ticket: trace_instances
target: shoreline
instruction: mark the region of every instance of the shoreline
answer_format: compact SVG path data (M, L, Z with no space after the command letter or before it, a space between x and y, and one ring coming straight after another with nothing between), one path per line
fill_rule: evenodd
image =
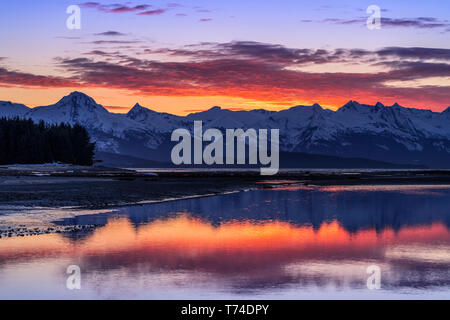
M96 228L96 226L57 226L52 222L66 215L76 216L85 213L113 210L120 207L146 205L164 202L206 197L256 190L300 188L320 188L330 186L368 186L372 185L403 186L413 185L430 186L450 186L450 170L327 170L313 171L307 170L283 171L275 176L264 176L248 171L217 171L189 170L152 173L123 169L97 167L49 166L15 166L13 170L0 166L0 239L9 237L78 232Z
M406 185L443 185L450 184L450 170L387 170L347 169L311 170L303 169L282 171L273 176L260 176L258 171L236 170L187 170L142 172L142 170L123 169L100 167L84 167L65 165L25 165L9 167L0 166L0 213L7 208L36 209L62 208L77 209L100 209L156 203L166 201L186 199L194 197L212 196L230 192L239 192L252 189L268 188L283 183L287 185L296 184L307 186L356 185Z

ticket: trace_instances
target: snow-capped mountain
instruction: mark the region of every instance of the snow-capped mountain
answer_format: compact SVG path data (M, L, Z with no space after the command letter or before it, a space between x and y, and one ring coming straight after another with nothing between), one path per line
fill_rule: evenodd
M122 138L130 129L139 130L144 130L142 125L136 128L136 123L131 121L122 115L110 113L102 106L96 103L93 99L86 95L78 92L75 92L61 99L61 100L54 105L38 107L32 109L25 115L37 121L43 120L50 123L61 123L61 122L73 124L77 123L82 125L91 130L99 131L117 137Z
M406 108L399 105L385 106L379 102L374 105L364 105L352 100L336 111L324 109L318 104L311 106L297 106L281 111L254 110L248 111L233 111L215 107L203 112L193 113L184 117L165 113L159 113L136 104L127 114L116 114L108 111L85 94L74 92L53 105L30 109L22 105L0 102L0 116L13 117L17 116L54 123L66 122L72 124L78 123L86 127L97 144L98 151L128 155L153 160L166 161L170 160L170 135L175 128L193 129L193 121L202 120L205 129L210 127L222 129L231 128L275 128L280 130L280 150L286 152L302 152L343 157L358 157L390 162L423 164L442 167L450 167L450 107L441 113L426 110Z
M117 114L111 113L102 106L96 103L91 97L79 92L74 92L69 95L64 97L55 104L47 106L38 107L31 109L21 105L13 105L8 108L8 114L2 113L2 116L30 118L37 122L42 121L54 124L62 123L75 124L79 124L85 127L89 132L92 138L97 144L99 150L115 153L126 153L134 149L139 149L143 146L148 149L155 148L159 145L155 143L158 137L156 136L141 123L131 120L123 114ZM0 102L0 109L5 103Z
M151 128L149 122L159 123L158 132L167 137L173 129L180 127L192 129L192 122L196 120L203 121L205 129L210 127L217 128L275 128L280 129L280 150L288 152L302 152L337 156L342 157L360 157L383 161L402 163L428 164L438 166L450 166L450 108L441 113L418 109L406 108L399 105L385 106L379 102L372 106L361 104L355 101L351 101L336 111L324 109L318 104L311 106L297 106L277 112L264 110L238 111L225 110L218 107L183 117L168 116L140 107L138 118L133 109L127 116Z
M165 133L170 132L178 126L181 126L183 122L183 117L181 117L166 113L159 113L141 106L137 103L127 114L126 117L141 124L145 126L145 128L154 132L161 133Z
M8 102L4 101L0 101L0 118L4 117L8 118L13 117L21 117L25 114L31 109L26 106L21 104L16 104L8 101Z

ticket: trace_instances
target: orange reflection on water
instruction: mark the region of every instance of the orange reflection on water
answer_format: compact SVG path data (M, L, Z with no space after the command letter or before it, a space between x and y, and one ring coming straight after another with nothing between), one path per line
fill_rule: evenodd
M446 189L450 188L450 185L338 185L334 186L328 186L320 187L320 191L331 192L342 192L346 191L359 192L364 192L387 191L409 193L421 193L426 194L425 191L431 192L431 190L439 190Z
M136 228L127 218L111 219L106 226L97 229L84 239L72 240L59 234L7 239L0 240L0 263L15 260L63 256L85 258L114 256L115 263L124 263L132 261L149 261L176 266L187 261L196 265L204 263L203 259L207 259L232 264L238 261L247 264L265 263L270 264L286 263L303 258L321 259L337 254L343 257L382 255L384 247L394 244L418 244L427 245L436 242L450 243L450 233L444 225L437 223L429 226L407 227L397 232L390 229L378 233L374 230L366 230L351 234L336 222L323 223L317 231L311 226L297 226L287 222L269 221L256 223L251 221L232 221L215 226L208 222L184 214L172 218L158 220Z
M299 183L302 181L296 180L265 180L256 182L258 184L268 184L272 185L281 184L288 184Z
M309 190L311 191L316 190L324 192L336 193L345 192L395 192L411 194L439 194L438 191L445 189L449 189L450 185L337 185L331 186L297 185L293 184L289 185L274 186L271 190L278 191L290 191ZM279 183L282 184L283 180Z
M271 188L271 190L280 191L291 191L308 190L314 190L314 188L312 187L300 185L290 185L286 186L277 186L273 188Z

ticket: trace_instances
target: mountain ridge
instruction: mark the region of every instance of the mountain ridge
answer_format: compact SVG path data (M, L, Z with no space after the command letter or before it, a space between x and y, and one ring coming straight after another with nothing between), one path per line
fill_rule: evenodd
M347 103L335 110L329 109L324 109L320 104L316 103L310 106L306 105L297 105L276 111L260 108L256 109L236 111L218 106L214 106L207 110L193 112L186 115L185 117L196 114L212 111L219 111L242 112L258 111L275 113L300 107L319 107L323 110L329 110L332 112L336 112L348 105L354 104L365 107L370 107L401 108L410 110L414 110L439 114L450 112L450 106L440 112L433 111L428 109L413 108L401 106L396 102L390 106L385 105L381 102L377 101L375 105L361 104L355 100L349 100ZM86 100L96 104L112 114L102 104L97 104L93 98L83 92L75 91L60 99L56 104L62 102L75 99L79 101L84 98ZM117 114L121 114L125 115L132 111L136 107L145 109L157 113L171 115L177 117L184 117L169 113L156 111L150 108L144 107L137 101L134 106L126 113L114 113ZM0 100L0 109L4 105L24 106L30 110L51 106L52 105L38 106L32 108L23 104Z
M99 151L126 155L158 161L169 161L171 147L170 136L173 129L184 128L192 130L193 122L197 120L203 121L205 129L211 127L220 129L235 128L280 129L280 150L284 152L319 154L347 158L361 157L373 160L395 163L427 164L433 166L450 166L450 107L441 112L403 107L396 103L389 107L378 101L375 105L360 104L356 101L351 100L337 110L324 109L318 103L308 107L300 105L278 111L271 111L262 109L235 111L216 106L207 110L182 116L154 111L137 103L126 114L110 112L87 95L81 92L73 92L52 105L37 107L31 109L23 105L0 102L0 116L30 118L36 121L43 121L51 123L66 122L72 124L78 123L86 127L97 144Z

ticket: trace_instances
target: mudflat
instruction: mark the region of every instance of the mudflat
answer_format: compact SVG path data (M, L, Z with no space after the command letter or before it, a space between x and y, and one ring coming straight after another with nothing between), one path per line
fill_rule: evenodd
M275 185L345 185L396 184L450 184L450 170L334 170L307 170L303 169L280 171L276 176L261 176L257 170L155 170L156 173L145 171L100 167L86 167L63 165L54 166L42 165L0 167L0 207L18 206L25 207L51 207L108 208L116 206L138 204L143 202L158 201L187 197L211 195L260 188L270 188Z

